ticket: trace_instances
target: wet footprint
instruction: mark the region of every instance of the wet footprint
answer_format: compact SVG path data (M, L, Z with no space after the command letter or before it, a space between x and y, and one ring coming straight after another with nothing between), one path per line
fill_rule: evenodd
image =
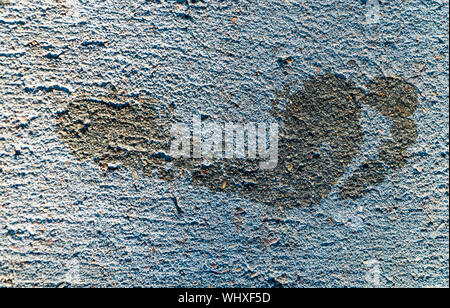
M346 180L343 187L340 192L340 197L343 199L357 199L365 196L368 192L369 187L384 182L385 178L387 175L387 170L384 165L380 162L376 160L370 160L366 162L357 170L354 173L350 178Z
M272 116L280 120L279 163L275 170L260 170L258 160L229 159L225 160L212 160L207 164L201 159L174 159L169 155L171 138L170 132L171 124L175 122L174 109L146 96L133 96L114 90L110 94L78 97L68 104L66 110L57 116L57 126L63 140L75 156L83 160L91 160L108 169L115 169L121 166L135 170L140 170L149 175L156 174L171 182L178 171L187 172L196 186L227 193L237 193L257 202L281 206L308 206L316 204L330 193L359 152L364 139L361 123L361 103L368 104L393 121L391 132L392 138L378 149L380 159L367 161L345 182L340 192L342 199L358 199L367 194L371 187L384 181L390 169L398 169L404 166L407 160L407 149L417 141L417 127L411 117L416 109L418 96L414 87L399 79L378 79L368 85L367 93L350 82L338 76L330 74L307 79L301 90L293 93L286 91L280 94L280 101L287 101L282 109L273 108Z
M381 145L378 151L379 160L370 160L365 163L345 182L343 187L340 192L341 199L357 199L365 196L368 192L370 187L380 183L384 182L388 174L388 168L394 170L400 169L406 165L408 157L407 151L410 146L414 145L418 138L417 125L411 117L417 109L418 99L418 92L413 86L403 80L391 78L378 78L368 85L368 92L363 99L363 102L375 109L384 116L390 118L393 122L391 129L391 139Z
M150 173L154 170L166 173L161 176L169 176L170 172L169 164L170 158L167 153L170 145L170 135L168 123L173 107L164 105L153 99L145 96L131 96L123 92L112 91L108 94L95 96L81 96L68 103L67 108L57 116L57 127L62 139L71 150L72 154L82 160L93 160L101 166L110 169L116 169L121 166Z
M194 172L194 180L214 190L238 193L258 202L274 205L291 206L308 206L316 204L330 192L360 149L363 141L363 130L360 122L361 114L358 99L363 92L351 83L335 75L322 75L306 80L301 91L280 93L280 104L282 100L288 102L281 111L274 108L272 113L273 117L280 120L279 161L277 168L270 171L261 171L258 167L258 163L253 161L229 160L218 162L209 167L203 172ZM221 183L227 183L226 188L221 187Z

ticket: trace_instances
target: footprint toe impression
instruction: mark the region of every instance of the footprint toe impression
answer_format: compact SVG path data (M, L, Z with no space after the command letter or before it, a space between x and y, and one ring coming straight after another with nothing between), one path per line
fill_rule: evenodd
M403 80L391 78L378 78L368 85L368 92L363 100L367 104L378 111L384 116L390 118L393 122L391 129L391 139L381 145L378 151L379 160L369 161L363 164L354 174L351 178L346 181L340 192L340 196L345 199L357 199L366 195L370 187L380 183L384 182L388 174L387 168L394 170L400 169L406 165L408 157L407 151L410 146L414 145L418 137L417 126L414 120L410 118L417 109L418 99L418 92L413 86Z

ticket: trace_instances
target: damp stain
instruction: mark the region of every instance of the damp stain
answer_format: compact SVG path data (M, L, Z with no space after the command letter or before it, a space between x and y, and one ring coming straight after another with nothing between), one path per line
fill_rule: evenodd
M362 102L368 105L376 110L384 116L392 120L393 123L390 130L392 137L378 148L378 160L371 160L363 164L346 182L340 193L341 198L346 199L357 199L365 196L368 192L370 188L377 184L384 182L388 174L388 169L396 170L402 168L407 164L408 154L408 148L417 142L418 134L417 125L412 117L417 108L418 102L418 91L414 86L400 79L390 78L378 78L367 86L367 93L362 98Z
M364 196L368 193L369 188L377 184L383 183L387 174L387 170L381 162L377 160L369 160L363 163L361 167L356 170L350 178L346 180L340 192L341 198L346 199L357 199Z
M396 170L406 166L409 149L417 140L417 126L412 117L417 107L418 95L414 87L401 79L379 78L368 84L366 92L352 83L334 74L313 77L305 81L301 90L293 92L287 88L278 94L278 98L274 103L272 116L280 122L279 161L275 170L260 170L259 161L238 159L209 161L206 165L203 160L177 160L170 158L171 124L175 122L174 107L145 96L133 96L117 92L99 96L85 95L73 99L57 117L57 125L61 138L75 156L82 160L92 160L105 168L112 170L122 167L138 170L150 176L156 175L169 181L175 180L177 172L188 173L195 185L208 188L214 191L239 194L257 202L280 206L308 206L316 204L331 192L354 159L359 154L364 138L361 122L361 106L365 103L392 120L391 139L380 145L378 158L364 162L340 188L339 196L343 199L357 199L367 195L371 188L385 181L390 169Z
M156 170L164 177L170 175L170 158L166 151L169 147L170 135L167 124L173 107L165 105L151 98L139 95L135 96L115 91L110 93L97 96L85 95L76 98L69 103L64 111L57 115L57 126L60 135L65 144L70 148L72 154L81 160L93 160L99 165L107 169L113 170L123 167L142 171L150 175Z
M288 89L279 94L281 99L275 102L272 116L280 121L279 157L278 166L274 170L266 171L260 170L258 162L238 160L225 160L194 173L193 177L195 181L205 184L213 190L237 192L255 201L284 206L306 206L315 204L330 193L337 180L344 174L345 170L357 153L363 141L362 127L360 122L361 114L357 98L362 95L362 91L343 79L333 75L313 77L305 82L302 90L291 94ZM285 108L275 108L283 100L287 100ZM221 185L225 180L228 184L224 190Z

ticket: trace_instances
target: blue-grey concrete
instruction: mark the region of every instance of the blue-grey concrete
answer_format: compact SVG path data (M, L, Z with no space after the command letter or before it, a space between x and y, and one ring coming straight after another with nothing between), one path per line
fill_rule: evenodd
M53 287L449 287L449 281L449 104L449 64L448 49L449 5L447 0L374 1L346 0L185 1L177 0L0 0L0 287L48 286ZM364 133L364 141L358 154L330 193L314 206L282 207L254 202L239 193L219 192L194 184L188 174L172 182L126 168L107 170L91 160L79 160L64 143L56 124L57 116L75 96L107 93L112 88L134 95L144 93L168 105L175 104L177 117L190 119L193 113L224 116L231 121L262 121L270 118L272 102L287 84L297 90L310 77L331 73L340 75L362 89L378 77L400 78L413 85L419 93L417 110L412 116L419 132L416 143L408 148L407 164L399 170L390 170L383 183L373 186L365 196L356 200L341 200L338 189L365 160L378 156L377 147L390 136L391 120L367 105L362 105L361 122Z

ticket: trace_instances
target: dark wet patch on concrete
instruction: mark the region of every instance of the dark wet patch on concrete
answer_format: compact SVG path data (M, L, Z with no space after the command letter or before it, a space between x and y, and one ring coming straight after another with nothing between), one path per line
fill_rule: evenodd
M384 182L388 173L386 167L395 170L405 166L408 158L408 148L414 144L418 137L417 125L414 120L410 118L417 109L418 99L418 92L412 85L400 79L390 78L378 78L367 86L368 91L364 97L362 97L363 103L367 104L378 111L384 116L390 118L393 122L391 129L391 139L381 145L378 151L379 160L366 162L357 170L351 178L346 181L344 186L340 192L340 196L345 199L357 199L367 194L369 187Z
M333 75L315 77L305 82L302 91L294 93L285 92L280 94L280 102L287 99L287 105L280 109L274 108L273 117L281 121L279 147L279 162L277 168L271 171L261 171L257 162L234 160L220 162L194 173L194 180L206 185L214 190L236 192L246 196L255 201L284 206L312 205L318 202L329 193L357 153L363 140L362 128L360 122L360 110L357 99L362 94L361 90L343 79Z
M0 8L4 6L12 5L11 4L9 0L8 0L0 0Z
M377 78L367 86L368 92L363 101L368 104L385 116L395 119L402 119L413 115L416 110L418 102L418 93L415 87L401 79L391 78Z
M387 174L387 170L383 164L377 160L370 160L366 162L357 170L354 173L350 178L345 181L344 186L340 192L340 196L344 199L357 199L366 195L370 187L383 182Z
M390 169L398 169L406 164L408 147L414 144L417 138L416 122L409 118L414 113L417 103L417 92L414 87L399 79L378 79L369 84L367 93L344 79L335 75L315 76L306 81L300 91L295 92L285 89L274 103L272 115L280 123L279 162L275 170L265 171L260 169L259 161L237 159L212 161L207 163L203 160L174 160L169 156L171 123L175 122L172 108L148 97L132 96L117 92L97 97L91 95L77 98L70 103L65 111L58 115L57 125L63 140L77 157L84 160L92 159L106 168L114 169L120 166L140 170L149 175L156 174L167 180L173 180L175 172L188 172L196 185L220 192L237 193L258 202L281 206L307 206L316 204L331 191L358 153L363 142L363 132L361 124L361 104L367 104L392 120L391 140L381 145L378 159L366 161L341 187L340 196L344 199L357 199L367 194L371 187L384 181Z
M57 126L63 140L75 156L82 160L93 160L100 165L111 170L117 169L121 166L150 173L154 170L170 173L168 165L168 154L164 150L169 149L170 135L168 121L172 111L170 106L162 105L156 100L143 96L131 96L124 93L113 92L107 95L95 96L82 96L71 101L65 110L57 115Z

